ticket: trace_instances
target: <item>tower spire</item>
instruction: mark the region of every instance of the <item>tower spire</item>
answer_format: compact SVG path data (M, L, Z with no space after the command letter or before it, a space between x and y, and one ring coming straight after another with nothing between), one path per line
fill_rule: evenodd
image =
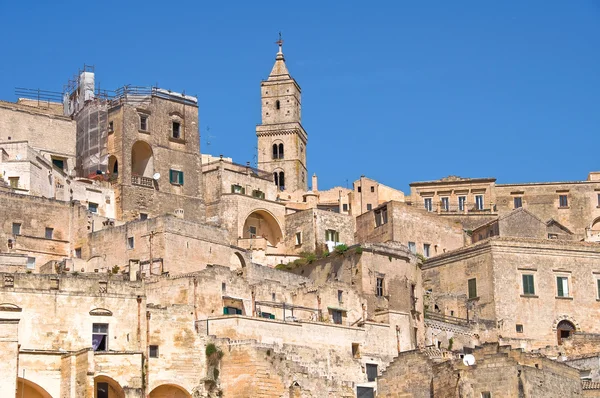
M274 80L291 79L285 61L284 55L282 50L283 42L282 35L279 31L279 39L274 43L278 45L278 50L275 63L269 76L268 80Z
M282 48L284 42L282 38L282 34L280 30L279 35L279 40L274 43L277 44L279 48L277 55L279 57L280 54L283 59L283 55ZM278 57L277 59L279 59Z

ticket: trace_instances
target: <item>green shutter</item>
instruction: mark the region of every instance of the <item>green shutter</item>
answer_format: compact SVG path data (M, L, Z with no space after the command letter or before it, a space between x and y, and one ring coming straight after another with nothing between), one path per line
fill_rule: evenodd
M533 275L524 275L522 276L523 282L523 294L527 295L531 295L535 294L533 279Z
M275 315L274 314L270 314L269 317L269 319L275 319ZM599 281L600 283L600 280Z
M236 309L236 314L241 315L242 314L242 310L240 309Z
M229 313L228 309L227 307L223 307L223 313L224 315L228 315Z
M597 279L598 291L598 297L600 300L600 279Z
M235 185L231 185L231 193L235 193Z
M179 184L182 185L184 184L184 174L181 170L179 173Z
M558 294L559 297L563 297L564 295L562 280L561 276L556 278L557 282L557 286Z
M469 298L473 298L477 297L477 290L476 283L476 279L469 279L468 282L468 294Z
M245 189L243 186L241 189L241 194L245 194Z

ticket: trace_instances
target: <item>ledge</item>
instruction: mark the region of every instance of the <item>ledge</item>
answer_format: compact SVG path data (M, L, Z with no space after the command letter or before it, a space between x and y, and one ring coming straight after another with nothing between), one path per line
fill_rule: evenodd
M522 294L521 296L520 294L520 297L525 298L539 298L539 296L537 295L526 295Z
M138 129L138 132L143 134L150 135L150 131L146 130L144 130Z
M573 300L573 297L568 297L556 296L555 299L564 300Z
M186 144L186 140L184 139L179 138L175 138L171 136L169 136L168 139L171 143L172 142L180 144Z

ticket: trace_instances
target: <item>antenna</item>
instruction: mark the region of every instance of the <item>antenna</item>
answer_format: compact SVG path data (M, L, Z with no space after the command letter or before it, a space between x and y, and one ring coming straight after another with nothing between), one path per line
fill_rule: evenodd
M463 364L466 366L473 366L475 363L475 357L471 354L466 354L463 359Z

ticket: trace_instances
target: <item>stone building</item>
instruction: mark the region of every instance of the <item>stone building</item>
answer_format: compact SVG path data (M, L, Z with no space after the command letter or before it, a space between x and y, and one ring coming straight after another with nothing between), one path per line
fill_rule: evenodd
M476 322L486 331L477 333L481 342L496 341L527 350L560 345L576 333L600 333L595 315L600 308L600 268L599 262L600 250L594 243L554 240L545 240L503 237L494 237L470 246L440 255L427 261L423 266L423 285L431 297L427 308L435 316L443 316Z

